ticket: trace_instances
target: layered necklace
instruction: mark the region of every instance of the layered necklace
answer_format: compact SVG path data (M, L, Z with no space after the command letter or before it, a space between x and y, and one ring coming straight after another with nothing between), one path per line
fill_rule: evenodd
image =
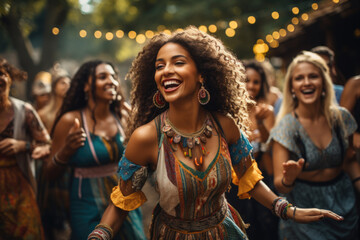
M190 159L194 162L196 169L200 169L203 164L204 160L203 158L209 153L206 150L205 145L207 141L207 138L211 138L213 129L212 124L208 114L200 130L190 134L183 133L176 128L169 119L167 115L165 119L165 124L162 129L163 133L168 137L171 147L174 152L178 150L177 146L181 146L180 147L185 157ZM195 156L195 148L199 149L200 155Z

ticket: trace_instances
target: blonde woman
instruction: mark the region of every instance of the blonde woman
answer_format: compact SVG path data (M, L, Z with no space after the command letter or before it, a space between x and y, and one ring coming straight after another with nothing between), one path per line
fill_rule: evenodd
M322 209L329 209L344 216L344 221L340 222L325 220L319 222L303 225L293 222L280 221L280 239L357 239L357 225L358 217L355 206L355 197L351 180L360 177L360 168L358 164L347 162L345 157L349 145L348 140L356 129L356 124L350 113L336 104L334 92L329 70L324 60L317 54L305 51L295 58L288 68L285 80L284 91L284 101L277 118L276 124L270 134L270 138L273 143L274 181L276 189L291 202L302 208L312 206ZM348 174L344 174L343 167L349 164L355 164Z

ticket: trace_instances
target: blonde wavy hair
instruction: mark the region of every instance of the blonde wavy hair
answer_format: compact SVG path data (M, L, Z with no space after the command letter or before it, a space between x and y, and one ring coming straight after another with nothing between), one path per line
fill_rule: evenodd
M231 116L236 122L241 130L247 132L249 123L248 116L248 105L252 103L246 90L245 83L246 76L244 68L242 64L223 44L220 40L206 33L201 32L196 27L190 26L183 31L172 33L172 35L160 34L153 37L142 49L132 63L130 70L126 77L132 81L131 101L132 111L129 120L127 131L127 141L135 129L140 126L149 122L159 114L169 108L167 104L162 110L155 107L152 99L157 89L154 78L155 70L155 61L159 49L167 43L177 43L186 49L193 59L199 72L204 79L204 85L211 95L211 101L203 108L213 112L218 112L222 114Z
M333 84L331 78L328 66L322 57L315 53L307 51L303 51L295 57L289 66L286 73L283 92L283 101L280 109L276 119L276 126L284 116L289 113L295 110L298 104L297 100L292 98L292 81L294 68L299 64L304 62L312 64L316 66L320 71L323 81L325 96L321 98L322 113L323 113L330 127L332 127L336 120L341 118L340 112L337 105L333 88Z

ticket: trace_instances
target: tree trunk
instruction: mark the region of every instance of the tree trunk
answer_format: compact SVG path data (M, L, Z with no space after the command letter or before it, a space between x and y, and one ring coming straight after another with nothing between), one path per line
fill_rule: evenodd
M46 11L46 16L45 21L41 24L44 24L44 30L40 61L37 64L34 59L33 52L34 51L30 40L24 36L20 26L21 14L21 10L17 8L14 2L10 10L7 15L2 15L0 19L8 34L19 61L21 68L28 73L28 79L26 85L26 100L32 100L31 92L34 79L36 74L41 71L46 71L53 66L56 60L58 45L58 40L59 36L52 35L52 28L57 26L60 30L65 23L70 7L66 0L46 0L46 5L44 11Z

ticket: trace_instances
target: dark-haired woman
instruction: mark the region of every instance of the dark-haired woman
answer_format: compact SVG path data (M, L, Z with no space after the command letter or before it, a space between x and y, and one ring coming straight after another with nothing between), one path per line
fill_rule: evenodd
M128 133L129 139L125 153L120 163L119 173L120 177L119 185L112 191L110 204L103 216L101 222L90 235L88 239L109 239L122 225L128 211L136 209L147 200L141 189L149 173L155 178L157 189L160 194L159 203L154 211L150 235L151 239L247 239L240 217L234 209L226 201L224 192L228 189L231 179L239 185L239 197L253 197L270 209L274 206L274 213L284 218L293 218L297 221L304 222L316 221L325 216L340 220L341 217L329 211L321 211L317 209L301 209L293 207L284 199L279 198L261 181L262 177L251 155L252 148L245 136L247 115L247 106L250 100L245 88L243 67L233 54L229 52L219 40L190 26L182 32L178 32L171 35L161 34L152 38L133 62L129 77L133 80L132 103L133 109Z
M58 117L56 119L52 133L53 141L51 156L46 165L48 178L55 177L68 166L73 169L70 187L70 223L72 230L72 239L84 239L98 223L108 203L111 190L117 183L116 171L118 162L124 150L123 141L124 136L123 127L129 109L126 105L120 89L118 76L113 65L108 62L94 60L82 64L72 79L70 88L65 98ZM116 239L145 239L140 209L130 213Z
M41 222L40 215L35 196L36 186L34 175L35 169L34 159L40 159L49 153L50 138L35 110L31 105L15 98L9 96L11 85L13 81L27 79L27 74L8 63L6 59L0 58L0 239L44 239L43 228Z

